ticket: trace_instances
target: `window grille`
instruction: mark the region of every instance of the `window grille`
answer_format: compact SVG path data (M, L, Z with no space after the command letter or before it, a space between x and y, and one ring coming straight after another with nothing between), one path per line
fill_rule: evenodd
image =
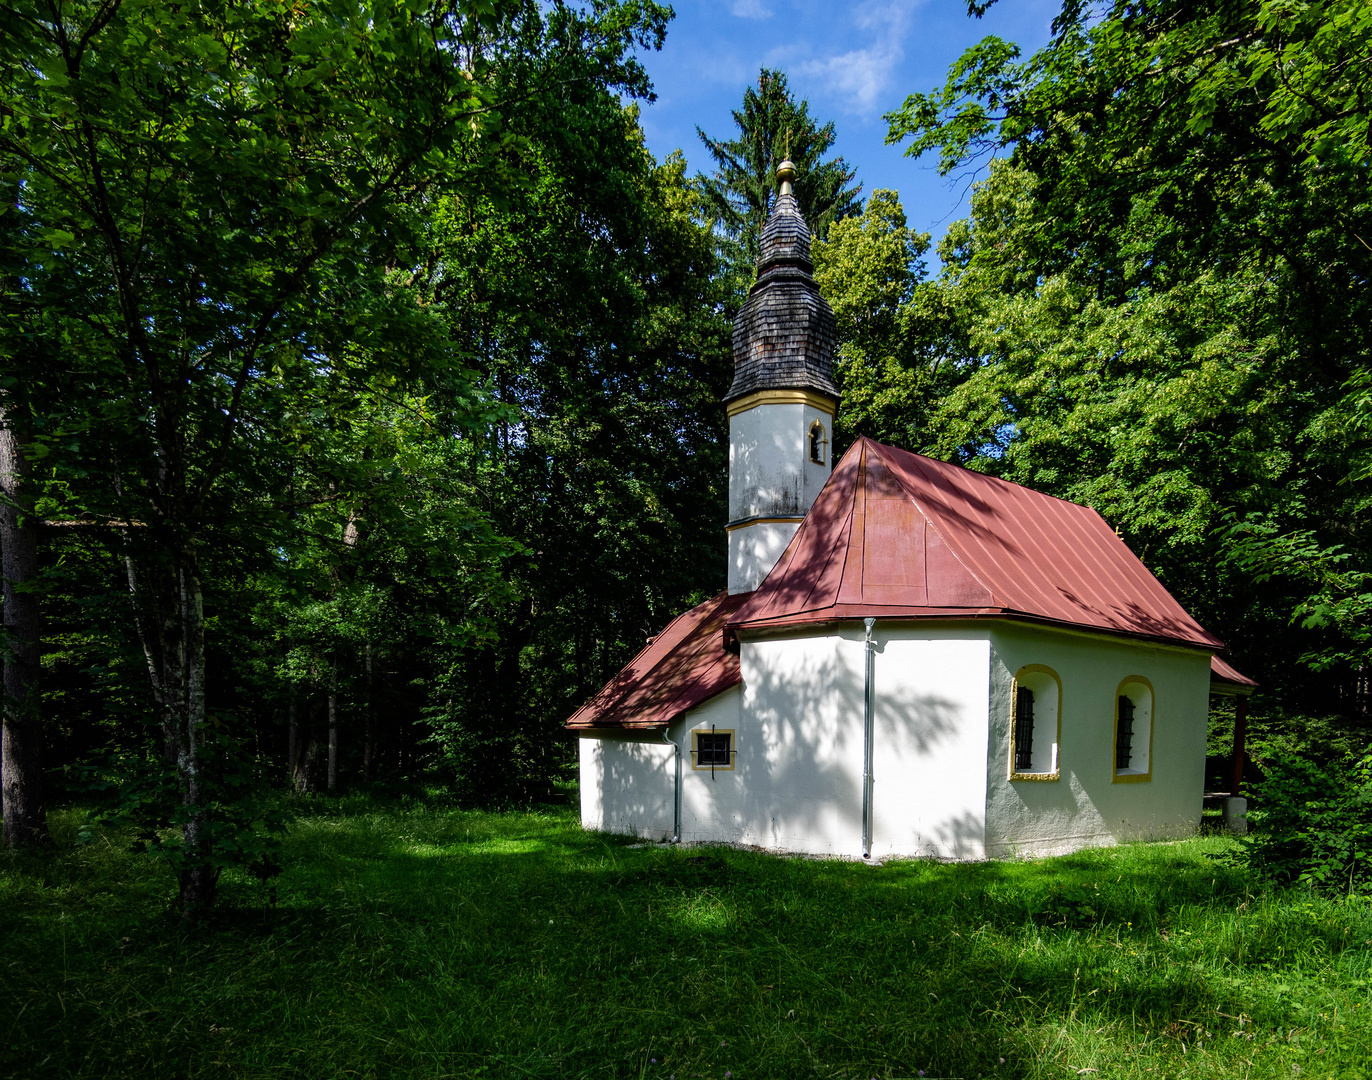
M1116 739L1116 771L1128 769L1132 758L1132 743L1134 716L1134 703L1128 696L1120 696L1118 700L1118 723Z
M1032 768L1032 745L1034 722L1034 704L1033 691L1026 687L1017 687L1014 734L1015 744L1014 769L1024 773Z
M734 734L731 730L719 731L713 725L709 731L698 730L692 733L693 746L691 751L694 769L710 769L712 776L717 768L731 770L734 766L734 757L737 753L732 744Z
M701 765L726 766L730 765L730 746L731 738L729 734L710 733L699 735L697 748L698 754L697 763Z

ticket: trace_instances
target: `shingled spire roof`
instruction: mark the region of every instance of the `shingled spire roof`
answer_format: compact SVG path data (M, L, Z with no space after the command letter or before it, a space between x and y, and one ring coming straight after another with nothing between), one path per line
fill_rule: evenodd
M820 295L813 278L810 257L810 234L791 188L795 166L784 160L776 172L782 187L761 235L757 280L735 321L733 336L735 378L723 401L728 402L760 390L784 389L816 391L838 400L832 370L836 341L836 320L831 308Z

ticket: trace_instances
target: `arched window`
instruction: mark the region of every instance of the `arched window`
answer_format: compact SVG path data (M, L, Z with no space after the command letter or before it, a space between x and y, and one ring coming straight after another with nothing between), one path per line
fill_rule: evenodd
M1016 674L1011 691L1010 744L1010 780L1058 780L1060 775L1058 758L1061 720L1061 681L1051 668L1037 664L1024 666Z
M826 463L827 436L825 426L818 420L814 420L809 429L809 457L811 462L822 464Z
M1142 676L1130 676L1121 683L1116 694L1113 778L1115 782L1139 782L1151 779L1151 744L1154 703L1153 689L1150 682Z

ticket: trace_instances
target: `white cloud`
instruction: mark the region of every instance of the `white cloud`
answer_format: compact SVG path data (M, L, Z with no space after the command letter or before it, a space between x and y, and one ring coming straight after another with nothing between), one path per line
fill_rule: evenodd
M837 55L807 60L798 66L802 74L823 84L827 96L837 97L851 112L869 115L888 98L894 76L904 57L904 45L912 26L914 9L920 5L920 0L869 0L856 6L853 16L854 27L870 35L870 44Z
M762 0L733 0L730 6L730 11L735 17L749 19L763 19L770 18L774 11Z

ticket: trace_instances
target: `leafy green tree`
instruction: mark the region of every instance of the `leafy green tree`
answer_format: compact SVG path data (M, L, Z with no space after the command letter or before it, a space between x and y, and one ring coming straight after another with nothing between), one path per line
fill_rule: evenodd
M861 185L852 185L857 173L840 157L824 158L836 139L834 122L819 123L811 116L808 101L796 102L783 71L762 68L756 88L746 88L741 109L731 112L739 134L733 139L713 139L697 127L698 134L716 164L713 176L698 176L705 212L717 223L728 243L726 253L741 275L749 280L758 254L759 236L777 194L776 167L788 156L796 167L795 194L801 210L815 235L824 236L833 223L859 211Z
M836 373L843 396L837 421L836 453L859 433L901 446L926 447L931 438L926 424L945 395L962 379L955 320L947 306L945 293L927 281L924 258L929 246L929 235L910 230L896 192L880 189L871 194L861 214L833 223L826 238L817 238L812 247L817 283L836 313L839 344Z
M974 197L972 217L948 232L939 287L954 318L966 378L933 418L935 452L1097 507L1174 591L1227 639L1242 664L1254 667L1274 697L1305 713L1340 713L1346 726L1365 723L1366 639L1352 632L1369 563L1367 383L1372 315L1364 284L1372 267L1365 143L1367 16L1362 4L1148 2L1064 5L1049 46L1022 63L1014 46L989 37L955 63L942 90L912 96L890 117L892 141L909 140L909 153L937 152L945 171L984 155L1000 156ZM1288 557L1299 548L1331 572ZM1260 588L1253 569L1261 564L1271 571Z
M453 410L470 410L440 393L400 395L392 391L361 398L351 410L333 412L317 444L330 446L328 471L336 498L318 498L301 507L297 527L285 538L278 560L258 578L254 637L263 642L256 679L294 719L287 733L287 766L298 790L334 789L343 781L344 759L351 758L365 782L374 778L382 748L413 747L420 738L413 730L424 705L395 708L404 691L385 678L385 671L403 657L409 678L431 688L455 653L493 636L499 614L515 595L507 576L508 560L522 549L492 530L475 477L488 473L492 440L454 437ZM352 734L356 753L348 754L347 735Z
M28 0L12 7L0 33L0 152L6 188L21 191L5 257L24 268L6 303L44 333L31 365L16 377L37 379L58 364L74 371L89 410L83 435L89 476L72 511L123 524L142 645L178 783L180 900L187 913L211 903L218 872L208 758L205 580L229 549L268 553L290 508L275 498L300 449L289 441L296 417L330 398L421 378L468 382L460 352L432 311L416 302L413 267L421 261L425 201L444 191L475 194L516 183L521 146L506 121L582 79L646 93L642 71L626 50L660 43L667 11L647 1L598 5L588 12L523 0L254 2L165 4L152 0ZM54 416L70 403L49 402Z
M585 94L570 101L565 122L532 131L528 178L505 203L448 204L435 219L443 237L433 287L458 339L480 343L480 369L509 416L497 424L492 457L481 463L478 482L498 530L521 543L527 553L510 561L510 577L519 595L502 611L492 638L464 646L438 680L428 714L445 761L469 798L512 796L557 774L568 762L564 719L683 607L723 588L724 412L718 403L731 378L730 326L721 313L726 297L710 233L698 224L699 207L678 154L659 166L644 149L636 114L608 95Z

